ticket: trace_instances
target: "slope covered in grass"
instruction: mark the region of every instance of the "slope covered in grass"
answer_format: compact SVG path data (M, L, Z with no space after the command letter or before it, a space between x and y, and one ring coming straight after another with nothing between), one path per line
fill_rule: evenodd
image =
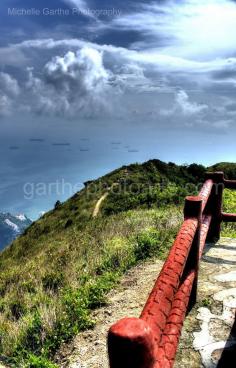
M116 285L122 273L139 262L149 257L165 257L178 230L182 217L181 210L184 197L188 194L195 194L203 180L205 169L202 165L178 166L172 163L166 164L158 160L153 160L141 165L136 164L121 168L97 180L86 183L83 190L64 203L57 202L55 208L30 226L27 231L0 255L1 274L0 279L0 353L12 367L55 367L53 356L62 342L67 341L79 331L92 327L94 323L90 315L91 310L105 303L107 292ZM105 193L108 193L96 218L91 218L97 202Z
M234 163L223 162L215 164L208 169L210 171L223 171L226 179L231 179L236 180L236 164ZM226 189L225 191L224 189L223 204L223 211L227 213L236 213L236 191ZM226 224L222 224L222 230L221 235L227 237L236 237L236 224L234 223L224 223Z
M228 162L221 162L214 165L209 168L210 171L220 171L224 172L226 179L236 179L236 163Z

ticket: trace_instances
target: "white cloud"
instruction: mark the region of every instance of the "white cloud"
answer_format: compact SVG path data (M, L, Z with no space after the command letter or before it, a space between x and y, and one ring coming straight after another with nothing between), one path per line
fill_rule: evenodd
M97 24L93 26L96 33L112 30L133 30L139 34L139 41L126 47L117 47L113 45L98 44L77 39L63 39L59 40L47 39L27 40L15 45L11 45L7 48L0 48L0 55L8 53L13 54L13 50L21 55L25 61L36 54L30 50L35 48L52 51L57 48L65 48L74 52L79 48L88 47L104 53L104 62L113 59L113 64L121 64L126 65L135 64L149 71L150 69L156 73L185 73L194 78L194 73L198 74L198 82L200 82L199 74L202 74L201 79L205 82L204 75L208 75L209 79L211 73L231 68L236 65L235 51L236 47L236 34L235 30L236 18L236 3L229 0L184 0L180 3L176 0L169 0L162 2L139 3L139 7L132 7L137 10L113 19L105 25ZM87 2L83 0L63 0L82 10L88 7Z
M18 67L27 63L27 58L25 55L24 51L19 47L15 45L9 45L11 46L1 47L0 48L0 54L1 66L11 66Z
M71 116L76 116L81 114L84 116L93 116L106 110L108 95L111 91L109 83L110 75L103 65L102 53L94 49L85 47L75 53L70 51L63 57L56 56L44 66L43 75L41 79L34 76L33 70L29 68L29 79L27 85L28 90L33 93L36 105L36 110L40 112Z
M87 4L86 1L82 0L65 0L63 1L81 10L82 11L83 11L87 8Z
M86 1L84 0L64 0L64 2L72 6L73 7L78 9L83 15L89 17L87 18L91 18L96 19L91 11L88 11L88 6Z
M109 58L113 58L114 62L127 63L134 63L145 66L148 69L152 68L154 70L164 73L184 73L194 75L195 73L200 74L207 74L227 70L236 66L236 57L219 57L214 59L204 60L196 60L168 54L165 50L158 48L150 49L146 48L139 50L130 49L122 47L118 47L113 45L99 44L78 39L67 39L55 40L50 38L48 39L26 40L19 44L11 45L11 49L14 48L23 52L27 55L28 50L34 49L51 50L65 48L75 50L85 47L89 47L105 53L104 54L104 59ZM0 55L1 53L1 47L0 49Z
M148 92L159 91L161 88L159 84L157 85L149 78L146 75L145 77L144 68L136 63L132 62L130 63L126 63L120 66L115 67L113 70L113 83L122 91L131 91L135 93Z
M82 0L66 0L64 1L80 9L85 9L87 6L86 1Z
M20 89L17 81L7 73L0 72L0 116L6 116L11 114L14 105L16 106L18 104L14 104L15 98L19 95L20 91Z
M139 2L138 6L133 6L129 13L112 20L105 25L95 22L94 29L97 34L111 30L134 30L137 34L138 42L122 47L109 44L98 44L80 39L42 39L26 40L18 44L8 46L10 51L14 50L29 60L28 65L35 67L29 70L29 79L27 85L28 95L23 99L39 112L72 116L98 114L113 102L115 92L124 94L123 100L132 101L131 111L146 111L145 100L137 95L149 94L150 105L148 109L155 112L160 111L162 116L178 115L186 118L199 115L220 115L218 104L213 112L213 94L230 95L236 84L234 74L236 62L236 34L233 30L236 20L236 4L228 0L184 0L180 2L176 0L165 0L167 1L145 3ZM206 104L192 101L191 89L206 94ZM88 7L87 2L76 0L63 0L80 9ZM41 53L50 61L42 69L35 57ZM2 106L8 106L8 101L5 97L2 101ZM7 48L0 49L0 58L2 52L7 52ZM224 80L224 91L220 91ZM55 56L64 53L64 57ZM117 104L113 115L118 108ZM234 115L232 111L227 114Z
M228 129L232 123L232 120L228 119L226 120L219 120L213 123L213 127L217 129Z
M0 72L0 91L6 92L8 95L12 96L16 96L19 94L20 90L17 80L12 77L8 74L6 73Z
M189 116L196 114L198 114L208 109L208 106L205 104L199 104L195 102L191 102L188 95L185 91L181 90L177 92L176 97L176 109L180 109L184 116L185 115Z
M200 103L190 101L190 99L187 93L183 90L179 90L175 95L175 99L174 106L170 109L163 109L159 112L164 116L181 115L185 117L189 117L195 115L199 115L205 112L209 109L208 105L204 104L198 104Z
M211 120L207 120L207 118L201 119L198 118L191 122L188 122L188 127L197 127L201 129L201 131L204 130L213 131L218 134L221 133L225 132L232 126L233 122L231 119L221 119Z
M3 116L5 116L10 115L11 111L11 105L12 107L10 99L5 95L1 95L0 93L0 117Z
M134 47L142 50L147 49L154 51L156 48L162 54L174 57L180 57L195 60L203 60L207 61L219 57L227 56L235 51L236 39L235 27L236 19L236 3L230 0L185 0L181 2L174 0L168 0L160 3L154 2L142 5L139 11L122 16L113 20L110 26L113 28L127 30L135 30L143 35L144 41L136 43Z
M69 49L75 48L90 47L105 52L105 57L113 57L115 62L143 64L148 69L152 68L164 73L187 73L191 75L195 73L210 73L223 70L231 65L235 65L236 37L235 27L236 21L236 3L229 0L184 0L180 2L176 0L168 0L164 2L139 3L139 7L132 7L137 10L113 19L105 24L98 23L94 24L94 32L117 30L136 31L139 35L139 41L124 48L111 45L102 45L76 39L55 40L51 39L28 40L16 45L11 45L11 51L13 48L27 57L27 49L36 48L51 50L55 48L65 47ZM84 11L88 7L86 2L82 0L63 0ZM4 51L0 48L0 55Z

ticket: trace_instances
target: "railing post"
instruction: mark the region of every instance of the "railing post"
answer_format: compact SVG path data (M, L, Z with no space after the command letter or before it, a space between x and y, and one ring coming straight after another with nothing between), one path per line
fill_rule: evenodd
M202 198L198 196L188 196L185 200L184 215L185 219L194 218L198 219L198 224L195 235L193 240L191 249L188 258L183 277L185 278L191 271L195 270L195 277L190 297L189 302L188 311L190 311L195 304L197 300L198 275L199 266L200 250L200 235L202 219Z
M208 233L207 240L209 242L214 242L218 240L219 240L220 236L222 217L222 203L223 199L224 181L224 173L222 172L216 172L212 173L207 173L206 175L206 179L211 179L214 183L208 205L206 209L206 210L212 217L211 225Z
M126 318L121 320L110 328L108 335L108 348L110 368L154 368L155 358L155 350L156 346L153 334L151 329L147 323L141 319L135 318Z

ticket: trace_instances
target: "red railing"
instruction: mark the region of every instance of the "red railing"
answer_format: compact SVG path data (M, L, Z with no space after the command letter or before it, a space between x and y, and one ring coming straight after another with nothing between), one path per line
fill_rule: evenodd
M184 221L145 306L139 318L127 318L123 319L111 327L108 334L108 348L110 364L110 368L169 368L173 367L183 324L187 313L195 304L197 296L198 272L199 264L206 241L212 242L219 239L220 235L221 221L236 221L236 215L222 213L223 188L236 189L236 181L225 180L223 172L207 173L205 182L198 196L187 197L185 201L184 214Z

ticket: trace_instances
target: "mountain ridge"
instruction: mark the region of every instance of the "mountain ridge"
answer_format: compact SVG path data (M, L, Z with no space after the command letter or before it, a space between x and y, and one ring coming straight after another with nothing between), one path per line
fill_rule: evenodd
M0 213L0 250L2 249L9 244L25 231L27 227L31 225L32 221L23 214L14 215L8 212L4 212Z

